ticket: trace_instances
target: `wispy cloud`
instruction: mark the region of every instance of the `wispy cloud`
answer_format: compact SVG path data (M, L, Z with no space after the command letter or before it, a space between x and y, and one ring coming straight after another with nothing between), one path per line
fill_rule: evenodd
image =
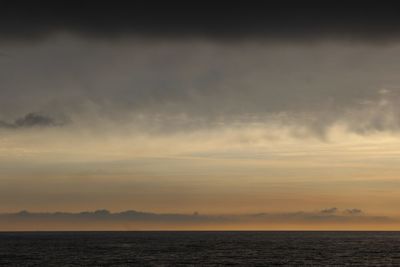
M321 210L320 213L325 214L334 214L339 210L335 207L331 207L333 208L329 208L323 209Z
M4 128L15 129L21 128L42 127L49 127L60 126L64 124L64 122L59 122L48 116L39 114L37 113L29 113L24 116L19 118L18 118L11 122L0 121L0 128Z

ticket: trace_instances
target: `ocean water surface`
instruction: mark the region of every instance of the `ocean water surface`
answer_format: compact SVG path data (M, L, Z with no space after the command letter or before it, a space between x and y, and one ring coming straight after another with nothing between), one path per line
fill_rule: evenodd
M400 266L400 232L281 232L277 231L269 232L226 232L222 231L208 232L155 232L6 232L0 233L0 266L347 266Z

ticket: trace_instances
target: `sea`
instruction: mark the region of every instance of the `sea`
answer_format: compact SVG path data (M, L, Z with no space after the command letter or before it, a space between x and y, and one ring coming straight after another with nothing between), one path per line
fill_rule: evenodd
M138 232L0 232L0 266L400 266L400 232L363 232L277 231L247 232L235 231L180 231L176 232L168 231L142 231Z

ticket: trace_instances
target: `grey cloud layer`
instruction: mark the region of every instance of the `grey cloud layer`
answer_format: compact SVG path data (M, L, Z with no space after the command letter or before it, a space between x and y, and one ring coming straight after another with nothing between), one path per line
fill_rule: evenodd
M354 131L361 133L378 130L397 130L400 124L398 102L400 92L397 61L400 51L400 45L385 46L349 45L332 43L305 45L298 44L282 45L264 43L220 44L199 41L175 42L146 42L136 39L128 39L116 42L95 42L64 36L29 46L16 46L2 45L2 50L11 56L0 58L0 121L12 121L36 109L56 117L65 116L84 125L100 124L99 118L118 125L132 125L157 129L163 132L236 123L265 123L278 122L305 126L315 133L323 135L327 127L339 121L346 121Z

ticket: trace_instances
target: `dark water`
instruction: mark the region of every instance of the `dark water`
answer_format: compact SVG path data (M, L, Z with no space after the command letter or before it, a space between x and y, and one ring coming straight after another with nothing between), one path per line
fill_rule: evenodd
M356 266L400 266L400 232L35 232L27 233L0 233L0 266L189 266L220 266L227 265L250 266L311 266L341 266L345 265Z

